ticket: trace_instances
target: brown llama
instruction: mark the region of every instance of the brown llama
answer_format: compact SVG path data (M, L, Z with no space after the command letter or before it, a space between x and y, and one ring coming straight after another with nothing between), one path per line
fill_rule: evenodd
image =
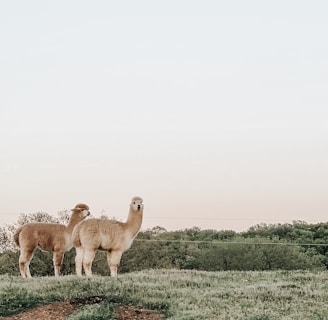
M83 221L74 228L72 237L73 241L73 245L76 249L76 256L75 260L76 266L76 272L78 276L82 276L82 264L84 269L86 276L91 277L92 273L91 269L93 260L98 249L100 250L107 251L107 260L110 270L111 276L116 277L122 254L129 249L140 229L142 223L143 213L143 200L139 197L134 197L131 201L129 214L126 222L120 222L112 220L100 219L91 219Z
M77 204L74 209L71 210L72 212L68 225L66 226L62 224L54 223L29 223L24 225L17 229L14 235L14 240L16 244L20 249L19 266L20 272L23 278L31 278L31 275L29 267L30 262L37 247L42 250L53 252L53 259L55 276L59 276L60 272L60 268L62 264L64 253L72 248L72 233L74 226L90 215L89 208L86 204Z

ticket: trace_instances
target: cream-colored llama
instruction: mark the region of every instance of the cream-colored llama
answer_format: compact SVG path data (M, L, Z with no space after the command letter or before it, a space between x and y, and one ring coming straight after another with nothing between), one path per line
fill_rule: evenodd
M80 222L90 214L89 207L85 204L77 204L74 209L70 210L73 211L67 226L61 224L51 223L29 223L17 229L14 235L14 240L16 244L20 249L19 266L20 272L23 278L31 278L29 267L30 262L37 247L46 251L54 252L53 257L55 276L59 276L60 272L60 268L64 257L64 253L72 248L72 233L74 226Z
M134 197L131 201L129 214L126 223L111 220L101 219L91 219L83 221L74 228L72 237L73 241L73 245L76 249L76 256L75 260L76 266L76 272L78 276L82 276L82 265L83 265L86 276L92 277L92 273L91 269L93 260L97 249L107 251L107 260L110 270L111 276L116 277L122 254L130 248L134 239L138 233L142 224L143 212L143 200L139 197Z

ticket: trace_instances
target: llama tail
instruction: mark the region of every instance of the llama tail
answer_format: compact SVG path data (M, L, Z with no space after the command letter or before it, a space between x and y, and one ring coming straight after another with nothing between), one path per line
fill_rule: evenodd
M19 241L19 235L22 229L22 227L21 227L17 229L13 237L14 239L15 244L19 247L20 246Z

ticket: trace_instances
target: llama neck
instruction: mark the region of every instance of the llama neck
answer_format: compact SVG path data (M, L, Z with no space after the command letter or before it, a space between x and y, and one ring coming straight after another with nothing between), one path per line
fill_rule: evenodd
M82 220L80 219L78 214L75 214L73 213L66 228L66 231L70 233L74 230L73 229L75 226L77 224Z
M141 227L142 221L143 212L141 211L135 211L131 209L130 209L128 217L126 224L127 229L132 233L133 237L136 236L139 231Z

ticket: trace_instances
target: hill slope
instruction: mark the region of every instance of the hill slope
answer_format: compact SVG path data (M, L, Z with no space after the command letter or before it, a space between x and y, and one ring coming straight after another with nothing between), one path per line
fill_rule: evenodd
M34 278L30 280L24 280L19 277L0 276L0 316L9 316L42 305L58 301L65 301L75 304L82 302L74 313L67 318L72 320L83 319L114 319L116 310L120 306L132 305L136 307L155 310L164 315L166 319L201 319L206 320L213 319L245 319L249 320L298 319L328 319L328 274L324 272L313 273L305 271L236 272L230 271L218 272L185 271L171 270L150 270L139 272L119 275L118 279L114 280L108 277L95 277L91 279L81 279L74 276L68 276L57 279L53 277Z

